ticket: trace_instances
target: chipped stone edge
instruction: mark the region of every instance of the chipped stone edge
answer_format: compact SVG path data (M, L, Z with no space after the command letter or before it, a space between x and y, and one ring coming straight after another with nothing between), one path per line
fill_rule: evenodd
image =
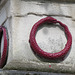
M69 64L65 64L61 63L63 64L57 63L53 63L41 62L41 63L36 61L24 60L25 61L21 60L13 60L7 64L3 69L4 70L16 70L29 71L34 71L47 72L60 73L71 73L75 74L75 70L72 64L68 65ZM51 67L48 66L52 65L51 66ZM24 62L21 62L22 61ZM16 67L15 68L15 66L16 66ZM56 69L55 70L55 68L56 68ZM65 68L66 68L66 69L65 70Z

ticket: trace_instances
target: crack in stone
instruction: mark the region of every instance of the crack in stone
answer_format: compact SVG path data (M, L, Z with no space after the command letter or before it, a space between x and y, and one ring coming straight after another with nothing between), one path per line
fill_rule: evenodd
M17 14L13 16L18 17L23 17L31 15L40 16L56 16L63 17L72 18L72 16L64 15L58 15L54 14L56 15L50 14L42 14L30 12L24 15Z
M31 15L42 16L57 16L64 17L73 18L71 16L63 15L55 15L57 14L54 15L50 14L52 15L48 14L40 14L29 12L31 13L27 13L27 15Z

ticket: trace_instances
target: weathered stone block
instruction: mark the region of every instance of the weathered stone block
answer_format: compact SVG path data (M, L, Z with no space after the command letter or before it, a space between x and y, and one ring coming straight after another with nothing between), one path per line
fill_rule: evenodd
M74 7L74 5L73 4L63 3L51 2L47 2L45 1L44 3L36 1L30 1L32 2L21 0L8 0L7 2L1 10L0 18L1 18L0 24L3 24L4 22L4 26L8 29L9 41L9 45L8 58L7 63L3 69L10 69L27 70L41 71L58 72L70 72L74 73L75 71L75 54L74 56L75 48L75 35L74 17L74 10L70 7ZM54 63L50 61L44 61L38 58L33 52L30 46L29 42L29 38L31 29L36 22L41 19L48 16L51 16L59 20L63 23L67 25L72 35L72 40L73 38L71 50L69 54L65 60L59 63ZM52 53L60 51L64 48L67 41L64 31L57 23L56 25L50 24L44 24L43 26L38 29L36 36L36 40L41 49L42 49L47 52L51 52Z

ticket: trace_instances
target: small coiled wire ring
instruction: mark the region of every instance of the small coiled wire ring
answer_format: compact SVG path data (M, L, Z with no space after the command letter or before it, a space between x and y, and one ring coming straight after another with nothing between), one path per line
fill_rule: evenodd
M8 41L7 37L8 39L7 35L7 31L5 27L1 26L0 27L0 42L1 44L2 35L4 40L3 48L0 60L0 68L3 68L6 63L7 59L7 55L8 51L7 52L8 48Z

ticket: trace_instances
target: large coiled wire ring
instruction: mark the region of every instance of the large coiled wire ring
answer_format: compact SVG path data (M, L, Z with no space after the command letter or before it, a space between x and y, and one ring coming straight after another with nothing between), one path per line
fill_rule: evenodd
M30 33L30 37L29 42L30 40L30 45L32 49L35 53L41 57L46 58L44 59L54 60L59 59L63 59L66 55L70 49L72 44L72 37L70 32L67 26L61 22L56 20L57 19L55 19L51 17L48 17L44 18L40 20L36 23L34 24L32 28ZM44 23L59 23L64 29L65 33L67 37L67 42L64 49L59 52L55 53L49 53L42 50L38 45L36 41L35 37L37 30L37 28L43 24Z

